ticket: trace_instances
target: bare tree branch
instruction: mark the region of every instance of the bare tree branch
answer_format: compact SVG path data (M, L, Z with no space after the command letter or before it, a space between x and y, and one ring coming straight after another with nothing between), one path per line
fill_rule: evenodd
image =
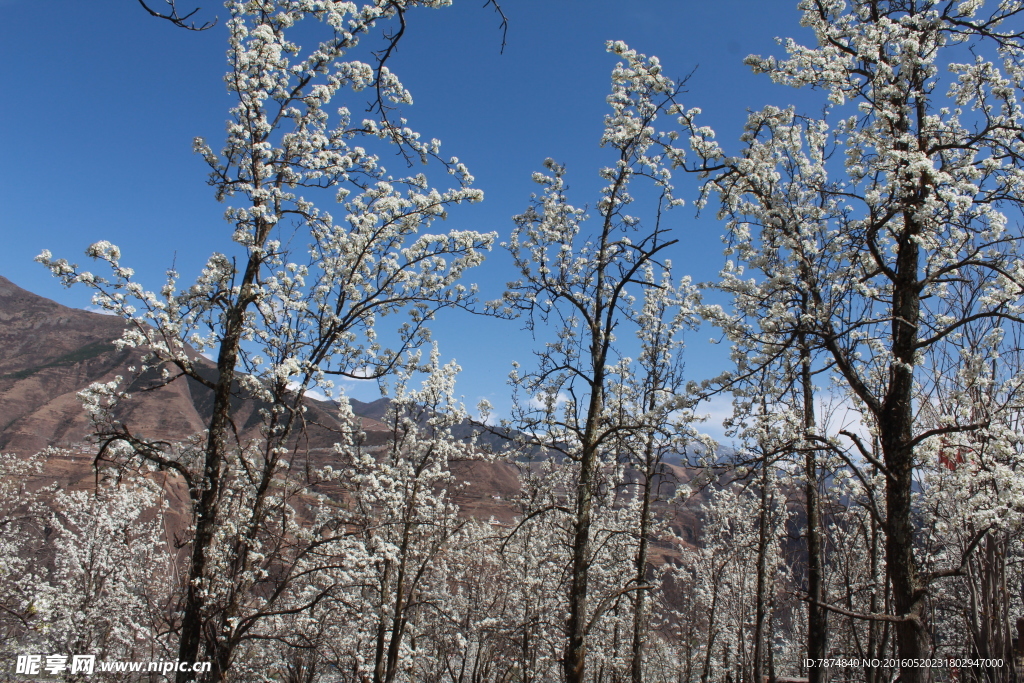
M483 6L485 8L488 6L493 6L495 12L500 16L501 20L499 27L502 32L502 39L500 51L502 55L507 43L508 19L497 0L486 0Z
M163 14L154 10L147 4L145 0L138 0L140 5L152 16L166 20L180 28L192 31L204 31L213 27L219 22L217 17L198 26L193 22L186 23L188 19L195 15L202 8L198 7L184 15L179 15L175 4L175 0L164 0L169 7L169 13Z
M810 603L841 615L856 619L872 621L882 621L896 623L906 622L915 620L915 618L909 615L896 615L873 613L860 613L848 610L828 604L823 602L812 600L805 594L799 592L787 591L790 594L805 602Z
M963 553L958 567L926 573L922 575L922 581L924 585L928 585L938 579L963 575L971 556L978 545L992 528L992 524L977 533Z

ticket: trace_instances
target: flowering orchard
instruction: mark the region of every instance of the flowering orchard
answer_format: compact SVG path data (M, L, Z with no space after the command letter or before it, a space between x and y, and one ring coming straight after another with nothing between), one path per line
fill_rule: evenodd
M1024 658L1024 435L1021 431L1024 268L1019 252L1024 214L1024 6L1019 0L801 0L799 7L816 43L783 42L784 57L747 57L750 67L777 82L821 93L816 113L769 106L751 113L734 149L721 140L660 62L616 40L607 44L615 65L602 137L602 187L588 205L571 203L566 168L550 158L533 178L541 187L503 245L517 268L500 300L480 304L468 279L497 239L495 233L432 230L451 210L484 199L467 167L402 118L412 96L388 65L409 21L449 4L441 0L227 2L229 122L222 148L195 140L230 228L192 285L171 270L159 291L146 290L113 244L98 241L86 252L110 271L100 276L45 251L38 259L66 284L93 288L95 304L126 321L120 345L139 359L125 379L94 385L80 395L94 427L96 484L78 492L33 485L51 453L0 457L0 647L10 662L44 651L112 660L175 662L176 680L403 681L745 681L791 677L866 681L1017 681ZM430 323L445 308L496 316L532 329L537 348L509 374L515 406L507 420L472 420L454 394L459 367L430 346ZM149 440L127 424L132 394L186 381L210 398L206 428L175 442ZM377 379L393 387L384 440L371 443L344 396L330 404L333 448L312 450L313 391L332 394L337 378ZM717 205L727 252L719 279L695 285L675 254L688 238L683 186L699 209ZM477 519L455 503L470 486L452 473L467 460L515 468L520 482L507 519ZM733 366L712 380L687 381L683 336L711 324L732 344ZM703 402L719 394L733 398L729 451L699 433ZM171 4L165 20L195 29ZM175 487L184 492L181 510L166 503Z

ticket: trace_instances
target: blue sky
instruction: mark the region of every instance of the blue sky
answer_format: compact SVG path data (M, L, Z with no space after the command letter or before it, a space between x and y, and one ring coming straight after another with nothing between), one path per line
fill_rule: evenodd
M187 280L213 251L226 249L231 231L206 181L205 165L191 150L191 139L200 134L219 150L230 101L223 86L226 42L223 25L202 33L186 32L148 16L134 1L0 0L5 16L0 33L0 58L8 84L0 124L4 133L0 226L6 241L0 253L0 273L24 288L78 308L90 304L87 289L66 290L32 259L43 249L82 263L84 247L102 238L117 244L146 287L156 289L172 261ZM635 49L660 58L668 75L680 77L694 71L682 100L688 106L699 106L728 149L740 134L747 108L805 102L812 109L814 99L753 74L741 62L748 53L781 54L775 36L813 39L799 23L795 0L504 0L510 23L504 55L496 15L479 0L455 0L453 8L411 14L408 34L391 66L414 95L415 103L406 113L414 129L443 141L443 153L461 157L487 196L483 204L459 208L437 228L495 230L505 240L512 226L511 216L524 210L537 186L529 179L549 156L567 165L574 204L594 203L598 168L608 163L607 151L598 148L610 72L616 60L604 51L605 40L623 40ZM445 357L456 357L465 370L458 385L468 405L486 396L502 414L508 407L506 376L514 359L529 367L533 339L516 323L454 313L440 318L434 332ZM673 225L680 243L673 258L677 273L711 280L722 263L721 226L711 214L696 219L692 205L674 211ZM694 380L724 368L724 351L709 344L710 332L690 335L686 358ZM495 253L473 275L487 298L495 298L514 273L505 254ZM220 4L206 2L197 17L226 14ZM374 387L352 386L351 396L373 399ZM694 186L682 180L680 195L691 200Z

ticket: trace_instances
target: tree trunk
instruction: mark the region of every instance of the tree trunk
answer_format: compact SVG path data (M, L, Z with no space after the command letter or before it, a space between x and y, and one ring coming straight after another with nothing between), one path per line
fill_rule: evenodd
M809 438L805 444L805 496L807 523L807 551L808 555L807 574L808 610L807 659L819 660L827 658L828 629L827 612L821 605L825 604L820 504L818 486L817 449L806 447L810 445ZM801 377L803 401L803 426L805 434L813 436L816 426L814 403L814 394L811 373L811 355L804 334L800 333ZM813 666L808 668L808 683L824 683L826 676L825 667ZM801 308L807 309L807 297L805 293Z
M767 583L767 559L769 516L769 464L766 460L762 465L761 497L758 524L758 543L756 589L755 622L754 627L754 649L752 667L752 683L761 683L764 676L765 644L766 639L765 628L766 617L768 612Z
M645 458L647 465L645 476L639 534L639 541L635 564L635 580L638 586L646 585L646 576L650 526L650 516L652 489L652 480L655 475L653 442L649 441L646 447ZM634 590L631 678L631 683L643 683L643 658L644 640L646 633L646 606L647 590Z
M871 592L869 604L869 612L878 613L880 607L878 598L879 568L879 527L874 515L869 515L870 525L868 543L870 580L875 586ZM867 655L868 660L882 659L887 642L888 624L870 620L867 625L868 632ZM865 683L878 683L881 679L881 667L870 666L865 668ZM888 602L883 588L883 604ZM877 443L874 448L877 452Z
M563 664L566 683L584 683L586 656L586 647L585 643L589 566L588 555L592 505L592 483L596 461L596 449L592 447L584 452L581 464L580 480L577 491L576 517L574 527L571 585L569 597L570 612L567 627L567 642Z
M231 392L245 306L239 305L232 312L237 314L236 320L230 321L218 358L218 381L215 389L213 411L209 427L202 482L203 486L195 513L196 525L181 625L178 660L194 664L199 659L206 610L204 582L208 557L216 530L224 453L227 447L226 437L231 420L230 409ZM176 678L179 683L194 679L189 673L178 672ZM223 673L219 671L211 671L211 680L220 680Z
M892 322L893 338L888 391L877 418L881 446L887 471L886 502L886 554L895 614L902 619L895 626L898 658L905 660L922 660L931 656L931 639L925 623L925 587L921 585L914 550L915 532L913 523L912 490L914 465L913 430L914 419L913 408L914 367L920 308L920 294L918 289L919 247L915 240L920 231L909 209L903 217L906 228L899 246L893 289ZM932 674L928 667L907 667L900 670L901 683L930 683Z
M206 606L202 584L205 580L206 566L216 530L221 484L222 468L227 447L227 438L231 424L231 394L245 322L245 315L252 302L252 288L257 281L262 263L257 251L251 251L238 290L238 297L225 314L224 333L220 346L217 363L218 376L215 388L211 419L209 424L203 472L200 477L203 486L195 512L196 526L181 625L178 661L193 664L198 660L206 615ZM257 245L265 244L271 225L260 220L254 238ZM195 678L184 672L177 672L176 677L177 683L186 683ZM211 672L210 680L221 680L224 672ZM208 656L215 660L214 652L207 652Z
M569 597L569 616L567 624L567 640L563 663L566 683L585 683L587 617L590 533L593 498L593 484L598 461L598 449L596 443L597 422L603 406L603 399L601 395L604 379L603 371L595 364L595 378L594 387L589 404L582 448L574 527L571 585ZM603 354L600 358L603 364Z

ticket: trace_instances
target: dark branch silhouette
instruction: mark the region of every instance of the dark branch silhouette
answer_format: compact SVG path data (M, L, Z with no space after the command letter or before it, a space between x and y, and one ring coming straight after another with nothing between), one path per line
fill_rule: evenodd
M139 4L152 16L169 21L177 27L193 31L204 31L216 25L218 20L216 17L212 20L197 26L195 22L187 21L196 14L202 8L198 7L184 15L179 15L176 7L175 0L164 0L169 7L169 11L166 15L154 10L143 0L139 0Z

